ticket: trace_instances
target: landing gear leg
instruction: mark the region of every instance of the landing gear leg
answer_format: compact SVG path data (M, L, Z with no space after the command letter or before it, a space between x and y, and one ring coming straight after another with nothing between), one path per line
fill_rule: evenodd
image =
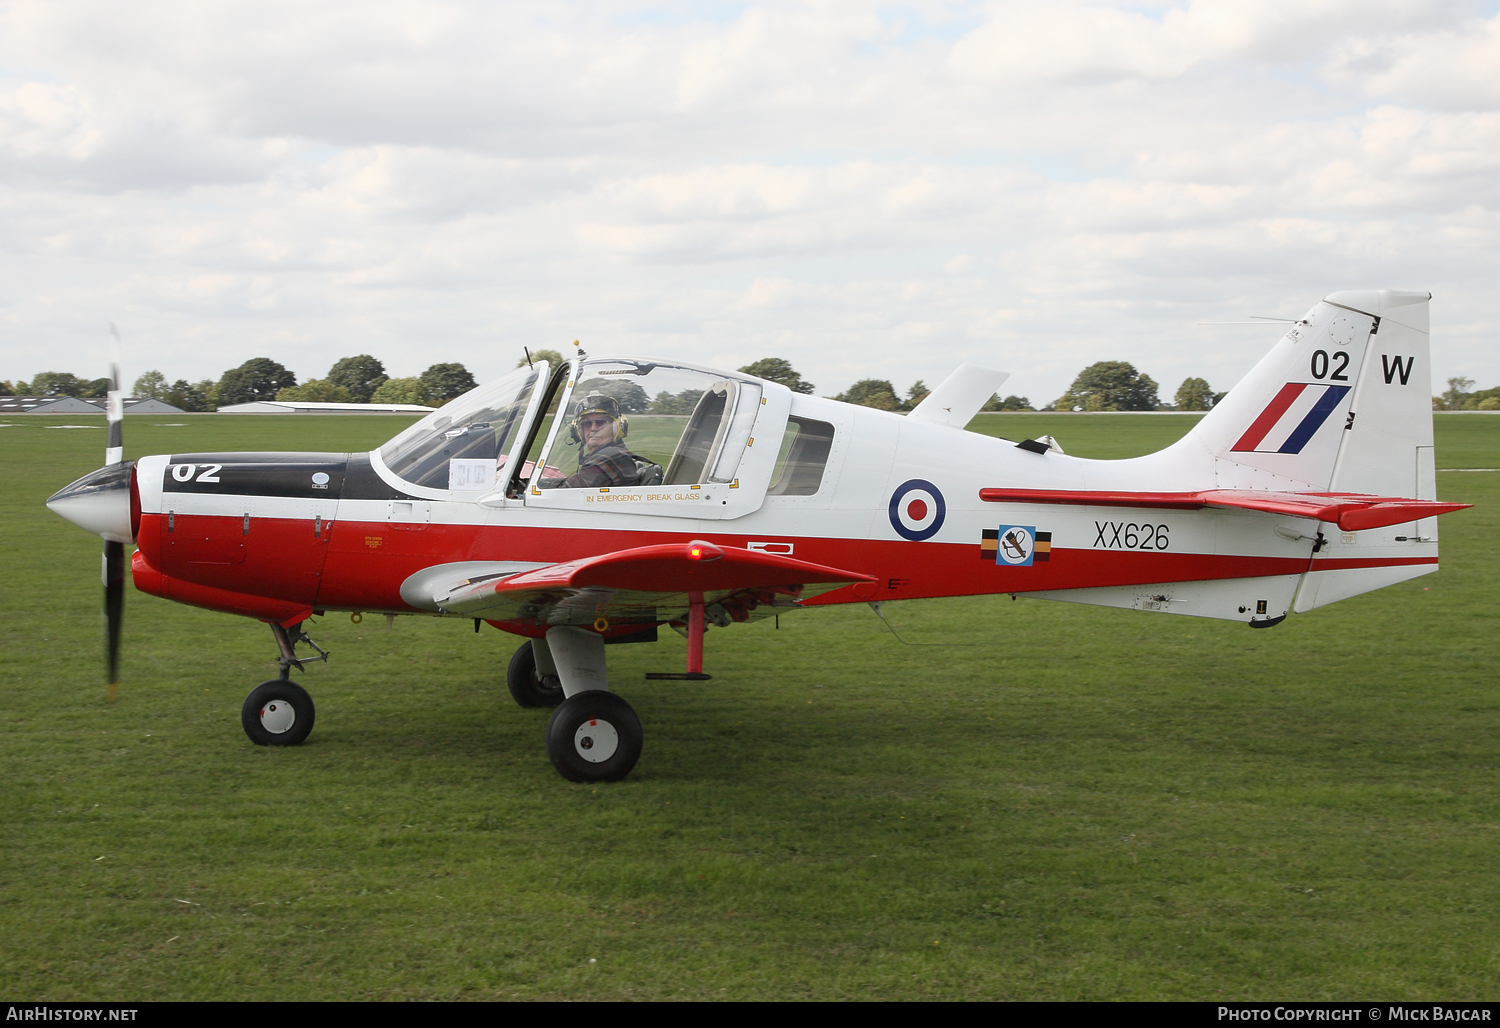
M624 778L634 767L642 753L643 735L639 719L627 702L609 692L603 638L595 632L569 626L561 626L548 630L546 641L566 697L553 713L546 728L547 752L553 766L563 777L576 782L615 781Z

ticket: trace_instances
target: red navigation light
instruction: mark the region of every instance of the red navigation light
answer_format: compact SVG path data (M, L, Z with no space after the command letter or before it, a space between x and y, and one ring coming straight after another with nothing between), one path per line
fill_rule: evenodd
M712 561L721 558L724 554L722 549L712 543L702 540L692 540L686 544L688 548L687 555L690 560L697 561Z

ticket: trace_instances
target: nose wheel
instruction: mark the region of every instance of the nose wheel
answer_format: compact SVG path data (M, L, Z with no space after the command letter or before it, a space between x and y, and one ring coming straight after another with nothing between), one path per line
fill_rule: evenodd
M576 693L558 706L549 720L546 737L548 755L554 767L563 777L575 782L617 781L623 778L633 769L642 752L643 734L639 718L627 702L613 693L595 690Z
M277 679L263 683L250 693L242 708L242 725L249 739L255 744L265 746L295 746L303 742L312 730L315 716L315 709L312 699L304 689L288 680Z

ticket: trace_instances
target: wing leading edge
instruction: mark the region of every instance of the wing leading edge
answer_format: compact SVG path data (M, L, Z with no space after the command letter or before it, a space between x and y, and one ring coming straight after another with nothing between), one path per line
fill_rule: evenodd
M1343 494L1232 490L1204 490L1192 492L1146 492L1047 490L986 488L979 492L982 501L995 502L1176 509L1190 510L1211 507L1249 510L1309 518L1338 525L1343 531L1359 531L1402 524L1466 508L1473 505L1404 498Z
M616 621L627 623L673 621L686 617L692 593L701 595L713 618L741 621L773 612L759 608L786 608L800 600L849 583L875 581L871 576L766 553L698 541L631 548L515 573L457 577L446 583L432 583L432 603L439 612L537 628Z

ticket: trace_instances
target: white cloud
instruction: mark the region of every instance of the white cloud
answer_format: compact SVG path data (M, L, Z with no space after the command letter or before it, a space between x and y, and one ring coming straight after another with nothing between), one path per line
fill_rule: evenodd
M1426 31L1401 34L1393 38L1357 40L1332 58L1330 72L1341 79L1361 81L1370 95L1398 97L1440 109L1469 111L1500 109L1500 81L1494 71L1500 64L1500 14L1487 19L1471 18L1456 24L1440 25Z

